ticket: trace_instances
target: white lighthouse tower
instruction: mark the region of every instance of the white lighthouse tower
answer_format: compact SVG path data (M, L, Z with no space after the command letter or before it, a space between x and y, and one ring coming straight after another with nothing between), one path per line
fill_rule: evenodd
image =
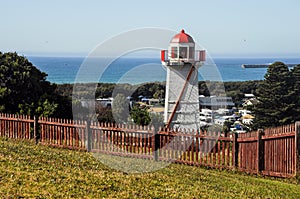
M205 50L199 50L195 51L195 43L193 39L190 35L186 34L183 29L180 33L175 35L171 40L168 50L161 51L161 58L162 64L167 68L166 87L165 102L164 121L167 128L173 128L192 129L196 130L199 129L199 102L198 73L198 69L205 61Z

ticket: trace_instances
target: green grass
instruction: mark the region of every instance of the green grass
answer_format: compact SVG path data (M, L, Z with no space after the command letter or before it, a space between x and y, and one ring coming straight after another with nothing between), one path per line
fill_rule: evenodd
M212 198L299 198L300 194L300 185L298 185L296 179L280 179L259 177L239 173L232 171L228 171L212 170L196 167L177 164L172 164L165 168L154 172L139 174L128 174L114 170L104 165L96 159L89 153L48 147L40 145L36 145L28 141L18 141L4 138L0 138L0 197L5 198L113 198Z

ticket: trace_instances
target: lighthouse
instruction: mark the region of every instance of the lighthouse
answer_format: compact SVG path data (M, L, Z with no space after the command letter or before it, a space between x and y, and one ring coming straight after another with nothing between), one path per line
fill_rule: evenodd
M199 99L198 76L198 69L205 61L206 54L204 50L195 50L195 43L192 37L183 30L177 34L171 39L168 50L161 50L161 60L167 71L166 82L165 102L164 119L167 128L175 129L175 128L199 130Z

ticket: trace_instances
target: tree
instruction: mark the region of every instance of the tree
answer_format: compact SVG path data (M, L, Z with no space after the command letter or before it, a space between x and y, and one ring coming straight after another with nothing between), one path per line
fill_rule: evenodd
M288 124L293 122L293 110L295 106L294 100L292 96L294 95L293 87L293 83L291 74L288 68L284 63L280 62L275 62L269 66L264 80L259 86L257 93L257 98L259 102L254 108L255 118L253 124L254 129L260 128L273 127Z
M111 107L108 107L98 106L96 110L97 116L97 120L100 122L109 123L113 123L115 122L113 116Z
M112 112L114 120L118 123L123 123L127 122L130 116L129 113L129 103L124 94L120 93L118 93L114 98L112 106Z
M71 107L67 113L66 108L70 107L71 101L66 98L60 96L55 93L56 86L47 81L46 80L47 74L39 70L30 62L26 58L15 53L0 53L0 111L3 112L16 114L17 113L34 115L45 116L52 116L56 114L62 116L66 117L71 115Z
M115 84L111 83L98 83L97 88L95 94L96 98L102 97L104 98L111 97L115 87Z
M291 98L294 100L295 106L293 110L293 115L294 121L300 121L300 64L296 66L291 70L292 75L292 79L294 83L293 89L294 91L294 96Z
M145 126L150 124L151 120L150 115L146 108L140 108L136 106L130 111L130 114L132 118L135 123L135 124Z
M136 85L134 91L131 96L135 99L139 99L137 98L141 95L146 97L150 97L151 96L155 98L164 98L165 92L164 94L165 89L165 85L164 83L154 82L152 83L147 83L139 85Z
M227 133L231 132L230 131L231 126L235 123L234 122L227 120L226 120L223 125L222 130L222 132Z

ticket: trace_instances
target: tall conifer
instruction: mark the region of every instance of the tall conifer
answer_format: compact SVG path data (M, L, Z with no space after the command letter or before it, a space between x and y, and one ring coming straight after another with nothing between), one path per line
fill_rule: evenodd
M295 103L295 107L293 113L294 122L295 121L300 121L300 64L296 66L291 70L291 71L294 84L294 94L293 99Z
M254 108L255 117L253 125L254 128L262 128L279 126L293 122L293 113L295 106L294 96L294 92L293 79L291 73L288 68L284 63L280 62L275 62L269 66L264 80L259 87L257 91L257 98L259 102Z

